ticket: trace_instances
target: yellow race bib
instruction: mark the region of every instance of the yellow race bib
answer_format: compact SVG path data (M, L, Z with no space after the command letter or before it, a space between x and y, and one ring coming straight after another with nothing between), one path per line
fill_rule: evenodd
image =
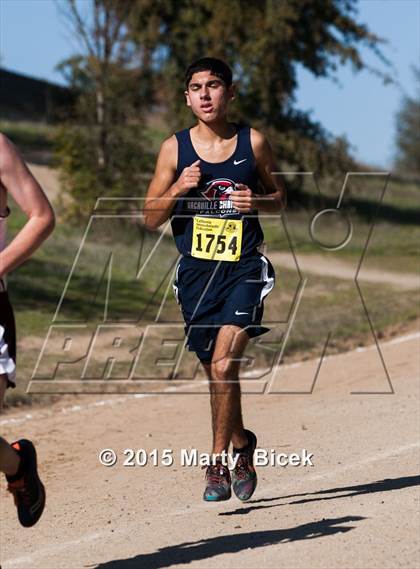
M237 220L195 216L193 219L193 232L191 254L194 257L202 259L220 261L228 261L235 262L239 260L241 255L242 235L242 220Z

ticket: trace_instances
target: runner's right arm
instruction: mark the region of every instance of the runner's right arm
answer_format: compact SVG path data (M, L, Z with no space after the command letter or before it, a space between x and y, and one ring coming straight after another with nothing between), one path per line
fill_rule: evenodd
M147 228L152 229L156 229L166 221L170 216L176 200L198 185L201 175L199 167L199 160L184 169L176 182L174 180L176 173L177 153L178 153L176 136L174 135L163 142L157 161L154 175L148 189L145 204L143 210L144 222Z
M29 258L54 229L55 223L55 216L48 199L24 162L17 149L7 137L0 133L0 183L11 196L27 218L26 223L9 244L1 253L0 266L0 278L6 275Z

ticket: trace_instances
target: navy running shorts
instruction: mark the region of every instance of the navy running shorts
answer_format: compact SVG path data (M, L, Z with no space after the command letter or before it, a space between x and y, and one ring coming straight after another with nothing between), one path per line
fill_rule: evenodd
M275 279L274 270L269 260L259 253L242 258L237 262L217 262L202 260L187 256L182 257L177 267L173 287L176 299L181 308L185 324L185 331L189 350L194 351L203 363L210 363L214 351L217 334L223 325L232 324L245 329L251 339L270 330L261 325L264 307L263 300L273 290Z
M16 339L15 322L13 310L9 300L7 291L2 288L0 288L0 375L7 375L8 387L15 387L16 351ZM2 283L0 279L0 287Z

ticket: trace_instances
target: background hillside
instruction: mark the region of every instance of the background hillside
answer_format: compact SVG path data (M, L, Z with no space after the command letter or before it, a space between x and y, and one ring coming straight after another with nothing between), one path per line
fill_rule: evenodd
M391 172L383 201L378 209L378 200L385 187L386 176L376 175L350 179L344 208L351 216L355 231L349 244L337 253L322 251L308 236L308 219L321 207L334 207L343 181L337 179L334 194L334 184L323 186L323 179L317 181L325 196L320 202L314 181L305 184L302 202L286 212L283 222L273 219L263 219L268 255L275 265L278 285L267 302L266 319L286 321L299 288L300 277L291 251L292 245L301 271L308 280L295 324L284 355L284 362L319 354L324 340L320 330L330 327L335 331L329 347L330 352L344 351L353 347L372 343L371 323L380 339L417 327L418 313L419 186L416 180L394 177ZM9 278L11 299L15 307L19 334L21 383L8 399L10 405L47 400L44 396L29 397L24 393L69 275L87 225L86 219L67 221L65 214L66 195L62 190L59 171L55 166L54 143L55 125L41 122L9 121L0 122L0 129L20 147L32 170L56 208L59 220L54 234L34 256ZM122 221L106 228L99 227L91 234L60 313L61 320L88 321L94 326L103 316L103 265L110 249L124 260L114 269L113 282L118 292L114 310L122 320L138 315L139 331L155 318L169 282L177 255L170 236L164 238L159 253L160 263L133 285L133 262L140 256L144 260L156 241L158 234L145 231L139 221L134 225ZM167 135L160 114L149 117L146 136L150 142L151 153L157 153L161 140ZM368 307L371 324L366 317L354 283L354 277L373 221L374 225L359 277L364 301ZM329 219L324 237L333 242L339 240L343 230L340 220ZM170 297L160 321L181 321L177 303ZM12 207L13 214L10 218L10 239L26 221L16 207ZM144 196L151 173L144 177L144 185L135 189L130 197Z

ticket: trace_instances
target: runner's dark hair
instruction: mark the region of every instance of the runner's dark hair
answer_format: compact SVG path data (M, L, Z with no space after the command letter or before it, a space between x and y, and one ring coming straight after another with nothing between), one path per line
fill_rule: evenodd
M187 90L193 74L202 71L210 71L214 75L222 79L226 86L229 87L232 83L232 71L228 64L219 59L211 57L204 57L195 61L189 65L185 73L185 86Z

